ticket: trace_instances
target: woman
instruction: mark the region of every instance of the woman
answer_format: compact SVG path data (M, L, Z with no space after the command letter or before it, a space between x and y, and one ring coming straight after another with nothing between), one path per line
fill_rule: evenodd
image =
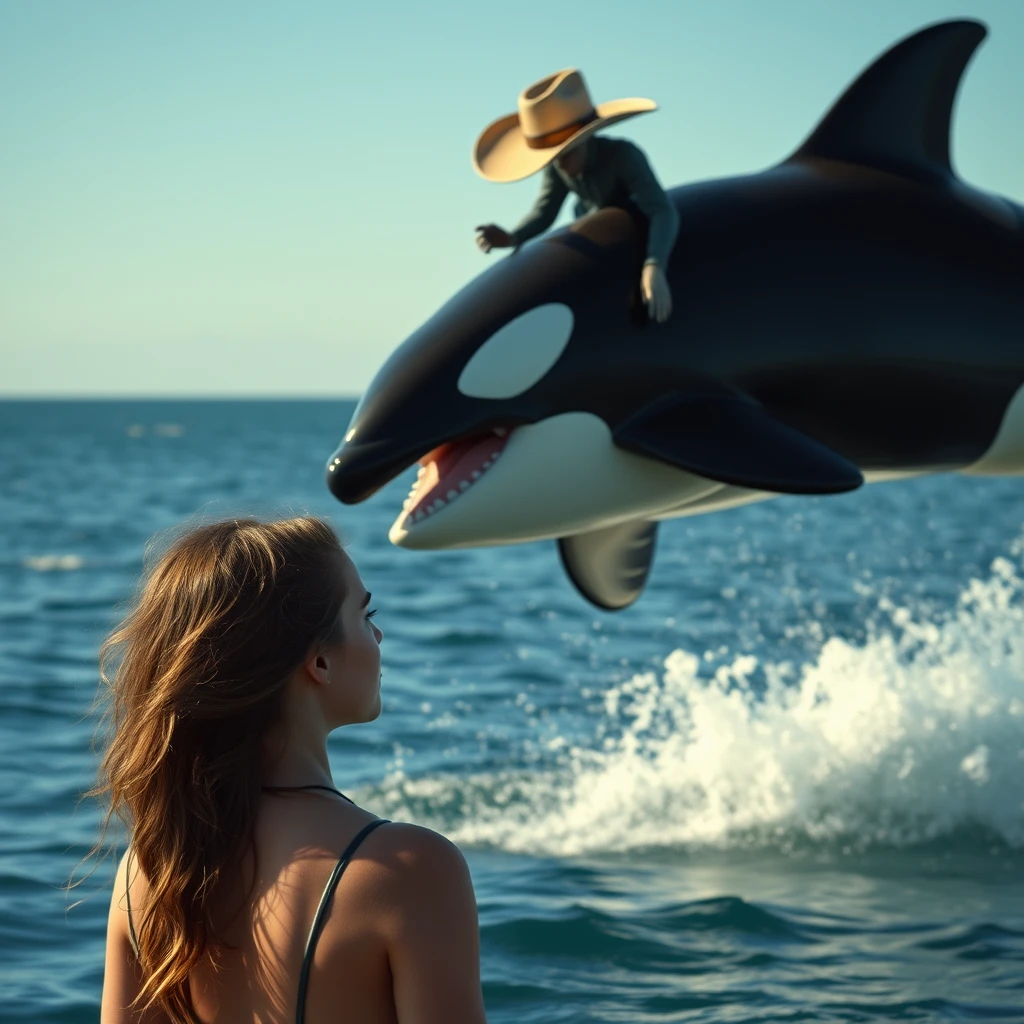
M275 522L229 521L203 526L181 537L151 569L136 606L103 647L101 665L112 665L109 739L95 793L109 795L110 809L131 828L131 843L119 866L109 913L101 1021L114 1022L409 1022L483 1022L476 906L466 863L455 846L426 828L383 821L350 801L333 787L326 747L327 734L341 725L372 721L380 714L380 630L373 624L369 593L329 525L312 517Z

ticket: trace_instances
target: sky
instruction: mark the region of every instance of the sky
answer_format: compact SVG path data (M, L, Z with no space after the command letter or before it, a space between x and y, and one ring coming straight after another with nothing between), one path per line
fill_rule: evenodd
M435 0L428 4L319 2L0 0L0 396L346 396L359 394L395 347L501 253L481 254L474 244L474 226L493 222L510 229L533 203L539 179L498 185L478 178L469 161L472 144L488 122L515 110L519 91L555 70L580 68L596 103L631 96L652 97L660 109L608 130L643 147L664 187L764 169L792 152L861 69L897 40L929 23L952 17L979 17L991 30L966 71L954 116L953 161L959 174L974 185L1024 203L1024 0L870 0L650 0L645 3Z

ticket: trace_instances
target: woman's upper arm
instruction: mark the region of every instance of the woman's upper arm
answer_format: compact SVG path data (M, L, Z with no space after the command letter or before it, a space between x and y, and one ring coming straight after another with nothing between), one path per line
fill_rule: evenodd
M140 990L141 984L135 955L130 942L125 898L127 852L120 862L114 883L108 916L105 961L100 1024L165 1024L169 1019L161 1012L152 1010L143 1015L128 1009Z
M403 825L392 883L388 952L397 1018L400 1024L484 1024L485 1018L480 979L479 926L475 899L468 867L459 849L439 834L414 826Z

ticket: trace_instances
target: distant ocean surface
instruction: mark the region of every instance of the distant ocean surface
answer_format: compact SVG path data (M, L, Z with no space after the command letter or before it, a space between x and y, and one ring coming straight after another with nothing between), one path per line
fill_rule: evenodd
M96 837L97 807L78 798L95 776L89 708L96 691L98 646L132 593L149 536L185 521L243 512L325 514L343 532L377 606L384 637L384 713L376 723L335 733L330 750L337 785L381 816L420 822L453 838L467 854L479 901L485 1002L491 1023L563 1022L1024 1021L1024 480L944 476L871 486L840 498L791 498L663 524L649 590L631 610L609 615L587 606L564 579L553 543L453 552L407 552L386 541L413 470L362 506L340 506L326 492L322 469L352 414L350 402L0 402L0 1021L95 1023L100 1000L109 861L68 899L61 887Z

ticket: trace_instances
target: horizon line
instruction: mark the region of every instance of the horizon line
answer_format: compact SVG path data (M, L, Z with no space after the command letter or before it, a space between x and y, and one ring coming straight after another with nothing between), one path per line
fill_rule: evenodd
M358 400L362 393L334 394L305 394L245 393L223 394L191 393L5 393L0 392L0 402L28 401L347 401Z

